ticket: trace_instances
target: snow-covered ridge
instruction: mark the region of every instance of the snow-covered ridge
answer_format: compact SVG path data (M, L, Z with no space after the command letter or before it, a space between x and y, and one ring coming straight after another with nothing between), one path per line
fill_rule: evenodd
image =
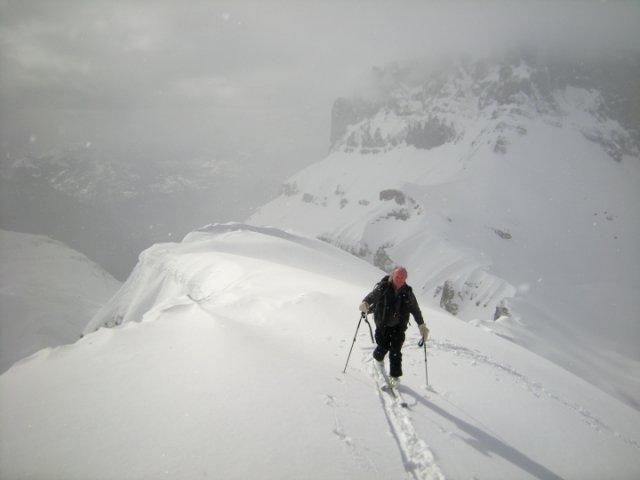
M97 316L84 337L73 345L42 351L0 376L1 399L0 474L3 478L200 478L205 477L240 478L379 479L500 478L636 478L640 470L638 462L640 417L636 411L571 374L512 343L430 308L422 295L418 295L432 335L426 351L417 347L418 329L411 323L403 353L404 376L399 390L408 408L401 408L378 388L371 367L371 339L364 323L354 339L359 301L383 273L346 253L314 239L272 228L232 224L209 226L177 243L157 245L143 253L138 268L106 309ZM113 316L123 315L120 327L91 330ZM344 375L345 360L353 343L354 350ZM428 366L429 388L425 386Z
M114 327L133 321L141 321L148 310L168 308L172 305L157 304L158 299L170 298L179 303L183 301L230 306L242 305L247 301L237 294L245 288L238 283L246 278L247 272L233 265L233 259L238 255L251 257L257 262L282 263L283 276L292 269L287 265L291 257L297 258L296 269L308 270L316 273L324 271L339 271L343 262L352 261L348 254L317 240L310 239L270 227L259 227L238 223L208 225L187 235L180 244L172 243L157 244L142 252L139 262L120 290L86 326L85 333L89 333L103 327ZM273 298L282 297L286 284L279 275L264 293L264 301L272 307L269 292L273 291ZM352 270L346 270L341 282L348 282L353 276ZM208 252L215 252L217 256L210 261L202 261ZM290 272L288 281L297 283L294 272Z

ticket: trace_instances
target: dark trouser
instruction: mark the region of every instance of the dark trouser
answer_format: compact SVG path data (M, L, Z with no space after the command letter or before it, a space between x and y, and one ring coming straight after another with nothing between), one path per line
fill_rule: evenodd
M402 356L401 349L405 340L405 328L401 325L397 325L392 327L384 327L376 328L375 334L375 338L377 345L373 353L374 360L382 361L387 353L390 353L389 357L390 365L389 375L392 377L398 377L402 376Z

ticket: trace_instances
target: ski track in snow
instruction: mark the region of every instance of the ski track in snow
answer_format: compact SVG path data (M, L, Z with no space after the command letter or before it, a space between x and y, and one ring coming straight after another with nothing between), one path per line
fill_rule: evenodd
M493 361L486 355L468 348L445 341L440 341L429 339L429 346L440 351L447 352L466 359L489 366L507 374L513 378L515 382L522 385L535 396L539 398L544 397L560 403L581 417L585 423L599 432L605 432L640 450L640 442L634 439L627 437L614 429L592 414L589 410L574 402L568 401L544 388L540 383L532 381L527 377L510 366Z
M390 427L400 450L405 468L412 478L419 480L444 480L444 476L435 461L434 455L429 447L418 435L411 420L408 409L402 407L403 400L400 392L396 393L399 397L395 398L382 390L382 386L386 384L381 374L375 367L369 357L371 365L371 372Z

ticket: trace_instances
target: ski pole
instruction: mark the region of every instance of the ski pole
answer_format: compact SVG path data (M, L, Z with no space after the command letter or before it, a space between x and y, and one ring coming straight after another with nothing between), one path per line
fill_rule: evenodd
M352 350L355 343L358 332L362 319L365 318L366 320L366 314L362 313L359 320L353 340L345 365L343 372L345 374Z
M364 314L363 312L363 316L369 328L370 335L372 343L375 343L371 325L368 320L367 314Z
M425 362L426 381L427 388L429 386L428 371L427 351L426 348L426 342L423 341L424 354Z

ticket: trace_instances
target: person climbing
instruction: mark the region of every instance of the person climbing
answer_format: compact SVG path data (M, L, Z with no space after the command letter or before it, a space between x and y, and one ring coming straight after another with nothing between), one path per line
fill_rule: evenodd
M411 288L406 282L408 274L404 267L397 266L386 276L379 281L371 292L367 294L360 305L359 310L366 315L373 310L376 328L374 337L377 345L373 353L373 357L382 367L385 355L389 352L389 375L392 386L396 386L402 374L402 354L401 349L405 340L405 334L409 321L409 313L413 316L424 342L428 340L429 330L425 324L416 298Z

